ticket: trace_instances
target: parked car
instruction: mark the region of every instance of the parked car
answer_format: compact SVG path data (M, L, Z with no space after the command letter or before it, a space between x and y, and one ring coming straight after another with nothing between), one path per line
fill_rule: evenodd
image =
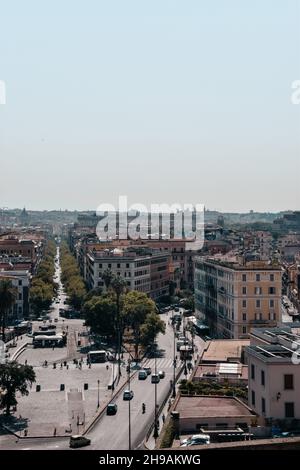
M114 415L118 412L117 411L118 408L116 403L110 403L107 405L106 414L109 415Z
M127 400L127 401L132 399L134 395L134 392L131 390L125 390L123 393L123 400Z
M79 435L75 435L70 437L70 441L69 446L71 448L77 448L87 446L91 444L91 440L83 436Z
M210 436L205 434L201 434L197 435L194 435L189 438L182 440L181 443L180 447L187 447L191 446L198 445L210 444Z
M160 378L159 374L152 374L151 379L151 383L158 383L160 382Z
M58 322L58 318L55 318L54 321L56 324Z
M152 371L151 367L144 367L143 370L146 371L147 375L151 375Z
M165 377L165 372L163 371L159 371L158 374L160 379L166 378Z
M146 370L142 369L143 370L140 370L138 374L138 378L139 380L143 380L147 379L148 375Z

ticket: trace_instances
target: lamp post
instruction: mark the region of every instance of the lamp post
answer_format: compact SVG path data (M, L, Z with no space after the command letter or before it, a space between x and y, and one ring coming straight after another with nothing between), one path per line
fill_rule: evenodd
M128 403L128 442L128 449L131 450L131 401L129 398ZM128 359L128 364L127 368L128 376L128 387L129 391L131 390L130 381L130 359Z
M175 325L172 321L173 327L173 378L172 393L172 397L175 398L176 396L176 386L175 382L176 382L176 360L176 338Z
M154 425L154 431L153 436L155 440L157 439L158 435L158 430L157 411L157 384L156 380L154 385L155 385L154 389L155 395L155 405L154 420L155 418ZM156 347L155 349L155 375L157 375L157 362L156 351Z
M97 380L98 394L97 409L99 408L100 404L100 395L99 397L100 393L100 381L99 379Z

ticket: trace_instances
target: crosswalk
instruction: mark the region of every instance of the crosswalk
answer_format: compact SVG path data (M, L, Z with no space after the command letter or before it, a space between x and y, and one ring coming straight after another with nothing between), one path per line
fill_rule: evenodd
M173 359L167 358L160 358L156 359L156 366L157 370L171 368L173 367ZM155 359L153 358L149 359L146 359L143 363L142 365L145 367L151 367L152 370L154 370L155 366Z

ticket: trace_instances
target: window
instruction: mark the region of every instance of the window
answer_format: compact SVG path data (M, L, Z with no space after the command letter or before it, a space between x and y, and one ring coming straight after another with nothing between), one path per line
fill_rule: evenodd
M243 300L242 303L243 308L247 308L247 300Z
M274 308L275 303L274 305L274 299L270 299L269 304L270 308Z
M261 301L260 300L256 300L256 308L260 308L261 306Z
M247 321L247 314L245 313L242 314L243 321Z
M274 294L273 295L276 294L276 288L274 287L269 287L269 294L272 294L270 295Z
M285 405L285 418L294 418L294 403L292 402L286 402Z
M261 401L261 406L262 412L264 415L266 411L266 407L265 404L266 406L265 398L262 398Z
M117 263L117 268L121 269L119 268L121 267L120 263Z
M251 379L254 380L255 380L255 365L253 364L251 364Z
M247 281L247 276L248 275L244 274L242 276L242 281L245 282Z
M245 287L243 287L242 290L243 295L246 295L247 293L247 288Z
M99 269L103 268L102 267L102 263L99 263Z
M259 282L260 282L261 279L260 274L256 274L256 281Z
M274 312L270 312L269 315L269 319L272 320L276 320L276 314Z
M261 370L261 385L264 386L265 386L265 374L264 370Z
M254 407L255 405L255 392L253 391L251 391L251 402Z
M111 264L108 264L108 268L111 268Z
M243 334L247 334L247 327L245 326L243 326L242 329Z
M19 280L18 283L19 286L22 286L22 280Z
M262 288L260 287L255 287L255 294L257 295L261 295L262 293Z
M274 274L270 274L270 281L273 282L274 282Z
M287 390L293 390L294 388L294 378L293 374L285 374L284 377L284 389Z

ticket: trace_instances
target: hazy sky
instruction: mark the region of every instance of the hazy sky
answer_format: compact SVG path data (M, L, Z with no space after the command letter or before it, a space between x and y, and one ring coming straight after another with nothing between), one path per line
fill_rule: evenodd
M291 83L300 78L300 0L49 0L0 0L0 80L6 81L7 105L0 105L0 206L19 207L25 206L29 209L94 209L102 202L115 203L119 194L128 196L130 203L203 203L211 209L238 211L300 209L300 105L291 105Z

